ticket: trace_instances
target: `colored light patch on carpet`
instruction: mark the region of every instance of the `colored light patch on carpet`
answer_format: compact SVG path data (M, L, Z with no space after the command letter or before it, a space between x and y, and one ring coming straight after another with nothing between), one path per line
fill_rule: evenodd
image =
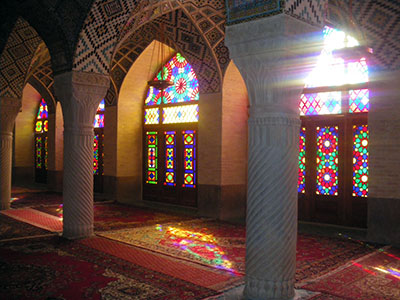
M303 286L304 289L325 293L339 297L362 300L372 299L377 300L389 300L400 299L400 249L390 248L389 249L376 252L359 260L350 262L347 266L322 278L310 284Z
M99 235L132 245L142 247L150 250L191 261L215 268L225 270L235 275L244 274L245 241L244 232L244 228L226 224L218 223L213 221L205 222L201 220L194 220L185 222L161 224L132 229L126 229L99 233Z
M19 209L11 209L3 211L0 213L15 219L35 226L52 232L62 232L63 228L63 224L62 219L30 208L23 208Z

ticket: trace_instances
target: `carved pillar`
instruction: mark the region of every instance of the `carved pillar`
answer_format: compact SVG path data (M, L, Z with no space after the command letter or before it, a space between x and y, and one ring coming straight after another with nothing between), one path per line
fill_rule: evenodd
M55 91L62 105L64 121L64 146L63 207L63 235L68 238L73 239L86 237L93 234L93 141L94 135L93 124L97 108L100 102L104 97L109 86L109 77L100 74L79 72L74 71L55 76Z
M12 157L12 152L13 130L16 117L21 108L21 99L17 98L10 98L2 97L0 100L0 210L4 210L10 208L11 188Z
M246 280L244 294L245 299L291 299L294 295L294 280L296 261L297 213L297 184L299 129L300 125L298 104L304 84L305 72L310 69L314 57L318 53L317 49L310 49L310 43L315 44L315 35L309 33L317 29L285 14L258 20L227 27L225 43L229 48L231 56L241 73L246 83L250 101L249 118L247 216L246 227Z

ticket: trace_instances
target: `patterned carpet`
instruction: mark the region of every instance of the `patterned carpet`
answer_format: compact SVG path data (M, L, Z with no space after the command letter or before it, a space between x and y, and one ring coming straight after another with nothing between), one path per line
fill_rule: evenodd
M95 203L94 208L94 225L95 231L102 231L113 230L123 228L130 228L165 222L180 220L187 220L192 218L184 215L169 214L148 209L129 206L121 204L99 203ZM53 205L49 206L40 206L34 208L37 210L58 217L62 217L62 206L58 205Z
M15 219L35 226L52 232L62 232L63 228L63 224L61 219L52 215L47 214L31 208L21 208L19 209L11 209L0 212L1 214L6 215Z
M87 246L80 242L72 242L56 237L38 240L30 240L0 243L0 299L71 299L75 300L84 299L151 299L155 300L162 299L202 299L216 294L216 291L146 268Z
M391 300L400 299L400 249L389 248L385 250L378 251L357 261L353 261L348 265L333 272L319 279L312 283L303 286L304 289L330 294L332 298L312 298L313 300L318 299L351 299L368 300L372 299L377 300Z
M50 232L28 224L21 222L2 214L0 214L0 240L12 239L42 235L50 234Z
M97 233L101 236L128 244L164 254L220 269L228 270L233 274L244 274L245 268L245 228L217 221L197 219L180 222L172 222L136 228L123 229ZM300 284L305 280L309 280L325 274L352 259L356 259L373 251L374 250L361 244L343 239L299 234L297 248L296 282Z

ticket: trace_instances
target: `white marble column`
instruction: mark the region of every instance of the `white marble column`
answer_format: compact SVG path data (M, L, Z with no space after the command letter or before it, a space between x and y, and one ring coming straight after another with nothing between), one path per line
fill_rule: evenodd
M225 42L229 49L231 57L244 78L248 90L250 106L249 116L247 218L246 219L246 276L244 294L244 299L292 299L294 295L294 280L296 261L297 215L297 184L299 129L300 125L298 104L303 87L305 74L311 67L317 53L315 35L310 33L318 29L286 15L278 15L271 17L227 27Z
M109 85L109 77L100 74L79 72L73 71L55 76L55 91L62 105L64 121L64 164L63 187L63 236L72 239L87 237L93 234L93 140L94 136L93 127L94 118L99 104L105 95Z
M0 100L0 210L4 210L10 208L11 188L12 157L12 152L13 130L16 117L21 108L21 99L17 98L13 98L1 97Z

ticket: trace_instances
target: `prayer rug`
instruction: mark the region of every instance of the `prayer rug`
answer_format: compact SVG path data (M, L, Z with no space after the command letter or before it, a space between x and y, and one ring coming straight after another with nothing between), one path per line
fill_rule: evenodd
M369 299L380 300L393 300L400 299L400 249L391 248L387 249L381 249L372 254L355 261L354 260L344 267L334 271L324 276L312 283L302 286L303 289L325 293L343 299L350 299L365 300ZM311 298L314 300L323 298Z
M63 203L63 197L62 193L57 192L33 190L33 191L16 192L15 193L13 189L11 201L11 208L22 208L33 207L35 208L41 206L55 206L59 205ZM99 203L107 201L107 199L105 198L94 196L94 202Z
M192 218L184 215L170 214L155 211L150 209L133 207L121 204L95 203L94 206L94 227L95 231L103 231L142 226L177 220L187 220ZM35 207L35 209L58 217L62 217L62 206L56 205L48 206Z
M203 287L184 280L149 269L86 245L84 241L68 241L58 237L53 238L0 243L0 299L63 299L67 300L92 299L143 299L161 300L174 299L188 300L193 299L202 299L217 294L215 290Z
M20 222L14 219L3 214L0 214L0 240L13 239L24 237L28 237L42 235L46 235L50 233L47 231L23 222Z
M175 257L226 270L238 274L244 274L245 268L245 227L211 220L197 219L176 223L172 222L137 228L124 229L98 233L101 236ZM374 250L362 244L343 239L309 235L305 234L298 234L296 260L296 279L297 283L320 276L344 264L350 260L358 258Z
M26 192L12 193L11 206L12 208L16 208L33 207L44 205L50 205L59 204L63 203L63 199L61 193L46 191L37 191L33 192Z
M33 225L52 232L62 232L63 228L63 224L61 219L57 217L29 208L23 208L19 209L11 209L0 212L0 213L13 218L20 221Z

